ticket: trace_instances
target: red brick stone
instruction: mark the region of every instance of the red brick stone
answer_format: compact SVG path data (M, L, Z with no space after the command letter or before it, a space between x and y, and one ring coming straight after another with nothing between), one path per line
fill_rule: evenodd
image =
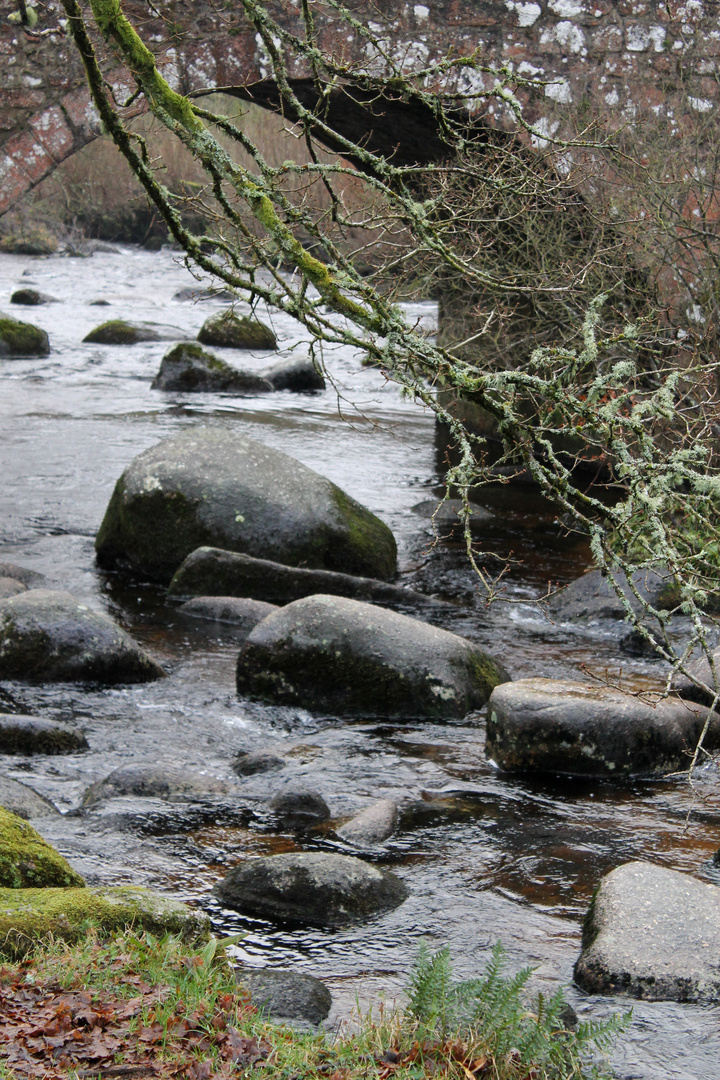
M24 132L8 140L3 150L10 156L29 178L31 183L35 184L52 170L55 163L31 132Z
M82 88L64 96L61 103L64 112L75 132L83 138L89 141L92 137L100 133L100 119L91 100L89 90Z
M54 105L31 118L29 126L57 164L70 155L75 147L75 139L59 106Z
M28 177L10 157L5 154L0 154L0 214L4 214L30 187L31 183Z

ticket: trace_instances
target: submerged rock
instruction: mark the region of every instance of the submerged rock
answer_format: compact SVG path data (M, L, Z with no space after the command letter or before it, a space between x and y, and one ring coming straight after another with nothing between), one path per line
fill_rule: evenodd
M301 393L319 392L325 389L325 379L310 357L299 357L282 360L261 372L262 376L269 381L275 391L289 391Z
M36 818L47 816L56 816L59 812L52 802L36 792L28 786L8 777L0 775L0 806L14 814L25 819Z
M180 343L169 351L163 359L158 373L151 385L152 389L181 392L214 392L263 393L272 391L273 387L267 379L257 374L238 370L192 343Z
M168 799L235 793L239 791L238 785L232 780L226 780L197 771L171 766L150 764L122 766L91 786L84 795L82 805L86 807L92 806L105 799L127 796Z
M580 775L662 774L677 770L687 763L705 722L706 710L675 698L660 700L655 706L613 688L595 684L537 678L520 680L493 690L488 706L486 754L507 771L562 773ZM720 719L719 715L711 724L705 743L708 749L720 745Z
M247 634L268 615L277 610L277 606L258 600L224 596L201 596L186 602L179 609L183 614L195 618L231 623L241 631Z
M241 752L236 755L231 767L236 774L241 777L254 775L282 768L286 765L285 759L269 752Z
M0 678L32 682L81 681L107 684L145 682L165 676L163 670L140 647L137 643L107 616L93 611L66 592L37 589L0 601Z
M320 926L343 926L394 908L407 898L407 890L403 882L395 876L353 857L323 852L301 852L249 859L235 867L214 887L214 892L223 903L244 913L268 920Z
M386 799L376 801L359 813L345 824L336 830L336 834L347 843L360 847L368 847L378 845L388 839L396 831L398 820L398 806L394 801Z
M129 928L144 929L155 935L176 934L191 942L202 942L210 937L210 922L205 914L169 897L138 887L113 887L0 889L0 952L13 957L20 957L32 950L37 942L52 935L54 939L73 943L86 939L88 923L98 926L101 933L108 935Z
M252 1004L264 1015L276 1023L298 1021L317 1026L326 1018L332 1005L332 998L329 990L322 981L310 975L282 969L253 969L243 968L236 972L237 982L249 990Z
M436 530L440 536L450 535L456 537L462 536L464 531L464 522L461 516L465 507L461 499L427 499L416 504L411 508L413 512L426 518L429 522L433 522ZM470 502L469 506L471 513L469 520L471 533L485 533L489 525L496 522L496 516L489 510L476 503Z
M96 539L97 559L103 567L124 567L136 573L167 582L184 559L199 546L208 545L273 558L290 565L303 562L313 566L385 578L393 576L396 566L396 545L388 526L326 479L286 455L224 426L188 428L138 456L125 470L117 484Z
M575 981L588 993L625 994L635 998L713 1004L720 1003L720 888L674 870L644 862L630 862L619 867L602 878L584 923L582 953L574 968Z
M206 320L197 336L197 340L202 344L211 346L252 350L277 350L276 336L271 329L257 319L238 315L231 309L212 315Z
M28 357L43 357L49 355L50 351L49 339L47 333L34 325L22 322L0 313L0 358L15 357L19 358Z
M63 754L87 749L88 745L85 735L78 729L52 720L17 714L0 714L0 753L13 754Z
M271 560L205 546L192 552L179 566L168 587L169 594L179 596L196 595L252 598L282 604L320 593L343 596L363 600L370 600L390 606L403 606L428 603L428 596L373 578L341 573L336 571L289 566Z
M27 306L38 306L50 303L57 302L55 297L42 293L35 289L26 287L16 290L11 296L10 303Z
M72 869L68 862L25 821L19 816L0 807L0 890L9 889L59 887L85 887L84 879Z
M101 324L88 333L83 339L83 343L88 343L108 345L131 345L143 342L166 340L176 340L184 336L182 330L166 327L160 327L153 324L133 323L117 319L107 321Z
M462 637L387 609L341 597L318 595L295 602L269 616L252 631L240 653L237 669L237 692L271 702L296 705L334 714L430 717L464 717L468 711L483 706L494 687L509 678L502 665Z
M284 829L295 830L304 830L329 820L330 816L330 810L324 798L319 792L307 789L295 788L297 789L286 789L275 794L268 802L268 806L280 827Z

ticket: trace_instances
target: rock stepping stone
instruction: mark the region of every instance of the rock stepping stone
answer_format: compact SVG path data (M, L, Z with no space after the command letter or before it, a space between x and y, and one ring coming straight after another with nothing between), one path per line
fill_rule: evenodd
M152 389L179 392L229 392L251 394L272 392L274 388L268 379L259 374L238 370L193 343L180 343L168 352L163 359L158 373L151 385Z
M320 824L330 819L330 810L324 798L318 791L302 788L288 788L276 793L268 802L268 807L281 829L302 831Z
M239 752L231 766L234 772L240 777L246 777L276 770L284 767L286 763L284 758L269 752Z
M50 352L49 339L47 333L34 325L19 321L9 316L0 313L0 358L46 357Z
M627 617L625 607L600 569L594 569L572 582L548 601L547 609L552 618L562 621L577 621L592 625L603 620L623 620ZM673 608L677 602L675 595L676 586L670 570L638 570L632 576L632 582L641 597L659 610ZM641 608L626 582L622 588L635 612Z
M234 779L227 780L189 769L162 765L130 765L120 767L86 790L82 803L84 807L92 806L106 799L128 796L144 798L179 799L239 793L239 786Z
M88 745L86 737L79 729L51 720L18 714L0 714L0 753L11 754L65 754L87 749Z
M562 773L574 775L617 776L640 774L661 775L687 766L708 712L700 706L671 697L651 705L629 694L598 684L536 678L517 681L497 687L488 702L486 754L505 770L521 772ZM713 719L705 741L708 749L720 745L720 715Z
M39 588L43 586L45 582L44 575L28 568L5 562L0 562L0 577L15 580L29 589Z
M720 1000L720 888L674 870L639 861L622 865L605 876L600 882L584 924L582 953L575 966L575 981L588 993L623 994L640 999L717 1004Z
M501 664L462 637L387 609L342 597L319 595L299 600L273 613L255 627L241 649L237 667L238 693L278 704L296 705L335 715L365 715L429 717L461 717L485 704L495 685L510 678Z
M47 887L78 888L84 887L85 881L56 850L49 844L21 817L0 807L0 892L6 889L43 888Z
M357 847L371 847L381 844L392 836L397 828L398 818L398 806L393 800L383 799L373 803L336 830L336 835L347 843Z
M14 814L25 819L57 816L59 812L52 802L26 785L9 777L0 775L0 806Z
M324 377L315 366L310 357L293 357L279 362L265 369L260 373L271 385L273 390L278 391L285 390L298 393L312 393L324 390L326 385Z
M259 320L246 316L239 316L232 308L209 316L198 333L197 340L202 344L211 346L249 350L277 350L277 339L272 330Z

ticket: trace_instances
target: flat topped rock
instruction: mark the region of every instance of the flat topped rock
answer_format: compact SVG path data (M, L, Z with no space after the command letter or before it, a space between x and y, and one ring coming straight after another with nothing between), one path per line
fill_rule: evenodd
M130 345L145 342L168 340L178 340L185 336L182 330L177 328L148 323L136 323L118 319L107 321L97 326L83 338L83 343L89 343L111 345Z
M622 994L649 1000L667 1000L714 1004L720 1002L720 888L679 872L644 862L631 862L617 868L602 879L585 920L582 953L574 968L575 981L589 993Z
M153 764L122 766L89 788L83 798L83 806L91 806L105 799L127 796L168 799L185 798L195 798L214 795L235 794L241 789L234 779L225 779L203 773L198 770Z
M705 722L707 710L700 706L671 697L651 704L613 688L597 684L537 678L521 680L499 686L492 692L488 705L486 754L502 768L511 771L615 776L633 774L665 774L686 766ZM705 744L709 749L720 745L720 716L713 715Z
M68 725L47 719L17 714L0 714L0 753L13 754L61 754L74 752L88 748L87 740L82 731Z
M237 692L275 703L298 705L336 715L368 715L428 717L463 717L471 710L483 706L494 686L510 677L500 663L462 637L387 609L338 596L318 595L299 600L270 615L251 632L240 653L237 669Z
M270 920L320 926L342 926L394 908L407 898L407 890L402 881L395 876L354 857L322 852L304 852L277 855L247 860L235 867L213 889L222 902L247 914Z

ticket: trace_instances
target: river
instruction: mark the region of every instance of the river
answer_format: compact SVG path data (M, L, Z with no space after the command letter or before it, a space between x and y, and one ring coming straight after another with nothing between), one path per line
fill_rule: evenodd
M95 567L93 540L116 480L132 457L189 424L233 425L325 474L386 521L397 537L402 580L452 602L434 610L435 621L480 643L504 662L513 676L582 677L583 670L611 671L633 685L659 685L662 665L624 655L615 634L551 624L530 601L551 581L569 581L588 564L583 540L561 537L550 510L526 488L489 488L482 500L495 514L487 535L491 550L512 551L515 561L505 580L505 601L484 607L460 544L445 541L431 548L428 521L412 508L442 490L434 420L346 347L326 351L325 362L333 380L324 393L308 397L285 392L256 397L166 393L149 388L168 342L114 348L81 343L87 332L109 317L168 323L193 338L207 315L225 305L215 299L196 304L172 299L177 290L195 283L177 254L124 247L87 258L0 256L0 308L48 330L53 352L43 360L0 360L0 559L40 570L51 583L110 613L165 665L171 677L149 685L98 690L66 685L0 684L0 707L72 722L87 732L89 751L61 757L7 757L0 768L55 801L63 816L40 821L41 830L91 883L136 883L166 891L208 909L218 930L248 932L236 954L248 965L293 966L324 978L335 996L331 1023L349 1015L354 1005L396 995L407 979L421 938L432 948L448 943L458 976L476 975L498 939L508 948L508 966L533 965L538 985L570 984L588 899L603 872L638 857L719 881L708 860L720 845L720 783L715 772L699 773L697 799L683 779L622 783L555 778L529 779L501 774L484 758L484 715L449 724L319 720L303 710L258 706L235 696L234 670L238 647L231 627L184 619L159 587L130 585ZM410 899L380 920L342 931L284 930L222 910L209 894L213 884L242 856L295 849L297 838L268 831L260 806L281 784L274 772L243 781L247 799L235 813L228 805L120 798L79 813L84 790L124 763L167 763L226 777L238 749L279 751L291 761L281 778L320 789L337 818L379 797L395 798L404 807L400 830L377 857L409 885ZM635 1003L634 1023L612 1056L618 1076L648 1080L717 1080L720 1076L720 1009L662 1003ZM262 313L278 333L282 352L306 349L304 331L286 317ZM581 1016L601 1017L627 1001L592 998L570 987L568 998ZM59 302L35 308L9 307L10 292L30 283ZM231 351L215 350L231 362L260 370L268 356L240 360ZM432 326L435 306L408 304L409 314Z

